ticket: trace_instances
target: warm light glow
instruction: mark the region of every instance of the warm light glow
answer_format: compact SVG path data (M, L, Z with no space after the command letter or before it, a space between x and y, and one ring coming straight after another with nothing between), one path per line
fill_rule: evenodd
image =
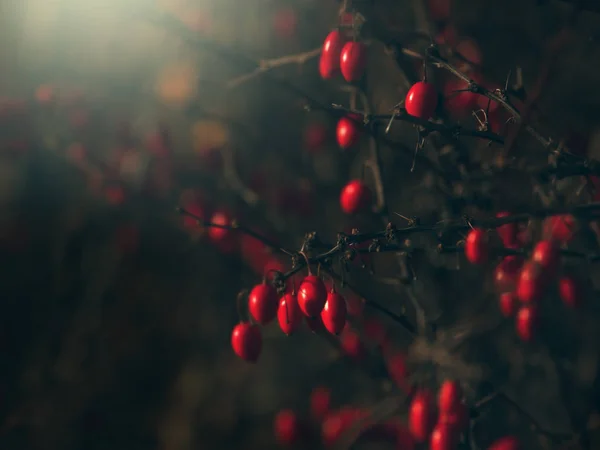
M168 104L179 106L184 104L190 100L195 96L198 76L195 68L190 62L179 62L165 67L159 74L156 86L156 90L159 97Z
M222 124L218 122L206 120L207 121L199 121L194 124L192 128L192 140L195 152L204 153L208 150L222 147L230 141L229 130Z

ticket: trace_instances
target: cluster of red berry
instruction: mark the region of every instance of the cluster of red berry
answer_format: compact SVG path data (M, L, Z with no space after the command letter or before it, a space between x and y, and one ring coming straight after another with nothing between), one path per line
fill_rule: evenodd
M309 443L319 438L325 447L331 447L347 432L358 429L361 439L367 442L384 442L394 444L398 450L413 450L424 444L429 444L429 450L453 450L457 448L461 436L467 429L469 422L469 410L464 402L460 383L448 379L440 387L436 406L432 392L421 389L413 394L409 409L408 425L397 419L389 419L375 424L370 418L369 411L363 408L347 406L332 409L331 392L327 387L319 386L313 390L310 397L310 421L304 419L293 410L285 409L278 412L274 420L274 431L277 441L284 446L292 446L301 443ZM506 436L497 440L489 446L487 450L518 450L522 448L518 440L513 436Z
M558 278L557 288L560 298L567 307L574 308L580 305L582 300L582 289L579 281L574 275L567 273L559 275L561 258L560 247L572 240L576 230L576 221L572 215L557 215L546 218L543 225L544 239L536 243L527 261L522 254L506 255L495 269L494 276L496 287L500 293L500 309L506 317L516 317L516 329L519 337L525 341L533 340L539 316L539 302ZM474 264L483 264L489 260L491 252L490 238L485 229L475 228L468 233L465 242L464 250L467 260ZM505 249L518 251L528 244L530 239L526 229L521 229L517 223L507 223L497 228L497 233ZM511 215L507 212L501 212L496 217L505 218Z
M348 312L346 299L332 287L329 293L322 279L315 275L309 274L301 282L297 294L293 291L284 294L279 300L276 289L265 280L250 291L248 298L248 310L253 321L264 326L277 318L280 327L285 334L289 335L298 329L304 318L311 329L316 330L323 328L334 335L338 335L345 329ZM260 332L257 326L242 322L235 327L232 334L232 346L236 354L247 361L256 361L262 348L262 340Z

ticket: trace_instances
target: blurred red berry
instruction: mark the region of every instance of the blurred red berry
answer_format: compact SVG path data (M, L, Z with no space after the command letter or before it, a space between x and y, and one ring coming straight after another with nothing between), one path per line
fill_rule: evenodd
M360 180L351 180L343 189L340 196L340 205L343 212L347 214L356 214L368 211L372 200L372 195L370 190L364 182Z
M316 388L311 392L310 399L310 409L312 417L317 420L322 420L329 413L331 405L331 389L321 386Z
M526 305L521 307L517 313L516 322L516 326L517 334L523 341L528 342L533 340L538 323L538 308L534 305Z
M489 240L486 231L482 229L475 228L470 231L469 232L465 241L464 253L468 261L474 264L482 264L488 261L489 257Z

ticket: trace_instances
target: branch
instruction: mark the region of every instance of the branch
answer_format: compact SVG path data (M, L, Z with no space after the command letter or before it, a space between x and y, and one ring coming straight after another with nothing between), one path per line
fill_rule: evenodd
M233 89L250 80L270 70L286 65L294 64L300 66L304 65L308 61L320 55L323 47L318 47L318 48L298 54L285 56L278 58L261 60L258 67L249 73L236 78L227 83L228 88Z

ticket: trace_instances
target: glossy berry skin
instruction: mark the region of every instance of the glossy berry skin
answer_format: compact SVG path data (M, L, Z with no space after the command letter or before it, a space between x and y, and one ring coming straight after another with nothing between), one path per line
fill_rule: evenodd
M299 329L302 323L303 315L299 307L296 295L291 293L287 293L280 299L277 314L278 322L281 329L286 335L290 335Z
M326 288L322 280L317 276L313 275L309 275L301 282L298 292L298 303L301 310L306 316L313 318L319 316L324 307L327 300L327 293Z
M311 415L314 419L319 421L323 420L330 410L331 404L331 391L327 388L322 386L316 388L311 392L310 399L310 409Z
M535 337L535 333L538 323L538 311L536 305L525 305L517 312L516 323L516 328L517 334L523 341L528 342L532 341Z
M465 243L464 252L467 260L473 264L481 264L487 262L489 255L489 240L486 232L482 229L474 228L468 234Z
M554 276L557 272L560 261L560 254L557 247L552 241L547 240L538 242L535 246L532 253L531 259L538 264L545 271L547 276L550 277Z
M500 310L503 316L507 318L513 317L516 313L519 306L519 300L515 292L505 292L500 295L499 302Z
M343 117L337 122L336 133L336 139L338 144L341 149L347 149L355 145L358 141L360 137L361 133L361 129L359 124L352 118L347 117Z
M263 283L255 286L251 291L248 298L248 308L250 313L256 322L265 325L272 321L277 316L278 303L277 292L270 284Z
M322 78L326 80L333 78L338 73L340 69L341 52L345 42L345 40L338 30L334 30L328 34L324 42L319 62L319 72Z
M583 294L580 283L578 279L572 275L564 275L559 279L558 286L559 295L561 299L566 306L570 308L576 308L581 306L582 302Z
M451 413L458 407L462 400L463 396L462 388L458 382L453 380L447 380L442 383L438 395L438 408L441 413Z
M371 205L372 199L371 191L365 183L360 180L352 180L342 189L340 197L340 205L343 212L350 215L367 211Z
M343 296L336 292L331 292L327 294L327 299L323 309L321 312L321 318L326 329L332 334L336 335L340 334L346 324L347 310L346 302Z
M514 247L518 245L518 225L515 223L511 223L498 226L496 230L504 246L510 248ZM498 218L502 218L510 216L509 212L504 211L499 213L495 216Z
M546 286L545 278L545 273L541 267L536 263L532 261L528 261L523 266L519 274L516 291L517 296L521 302L528 303L539 301L544 294Z
M547 239L551 240L560 244L569 242L574 238L576 224L575 219L572 215L560 215L548 217L544 221L543 228L543 232Z
M233 328L231 339L231 345L236 355L247 362L256 362L262 349L262 336L259 327L246 322L241 322Z
M429 391L422 390L416 393L410 405L408 421L409 429L415 440L420 443L425 443L428 439L431 432L434 426L434 408L432 396Z
M300 440L302 432L301 422L295 413L291 410L286 409L278 412L274 421L274 432L276 439L280 444L287 445L292 445Z
M522 450L522 447L516 437L510 436L506 436L497 440L488 447L488 450Z
M456 450L459 442L459 436L455 429L451 425L443 423L438 423L431 433L429 450Z
M518 276L521 269L524 263L524 261L522 257L515 255L510 255L503 258L503 259L496 267L494 271L494 283L498 292L502 293L512 291L515 289Z
M364 75L367 63L367 49L364 43L351 41L346 43L342 49L340 57L340 66L343 77L348 82L359 82L363 75Z
M434 114L438 104L438 94L433 84L422 81L414 84L407 94L405 101L405 108L407 113L412 116L425 120L429 120Z

